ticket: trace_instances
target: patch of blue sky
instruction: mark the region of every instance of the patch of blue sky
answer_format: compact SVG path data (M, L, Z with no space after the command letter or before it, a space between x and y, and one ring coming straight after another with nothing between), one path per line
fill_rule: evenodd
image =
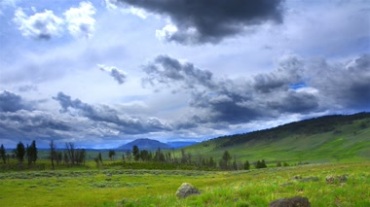
M293 83L289 85L289 88L295 90L296 90L307 87L307 84L305 82L301 81L299 82Z

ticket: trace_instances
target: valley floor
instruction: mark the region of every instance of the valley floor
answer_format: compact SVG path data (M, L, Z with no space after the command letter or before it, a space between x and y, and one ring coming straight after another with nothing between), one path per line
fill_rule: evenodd
M323 164L278 168L273 168L245 171L223 172L188 171L140 170L123 170L118 169L106 170L87 170L29 171L0 173L1 186L0 191L0 206L14 207L25 206L139 206L267 206L273 200L286 197L301 196L307 197L313 206L340 206L344 207L356 206L360 207L370 206L370 162L363 163L333 164ZM176 190L184 182L191 183L201 191L201 195L189 197L185 199L178 199L175 195ZM326 180L328 176L341 176L346 175L347 180L328 184Z

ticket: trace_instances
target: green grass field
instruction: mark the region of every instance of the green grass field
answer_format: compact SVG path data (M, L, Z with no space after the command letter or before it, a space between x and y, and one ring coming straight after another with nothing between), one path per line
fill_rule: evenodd
M312 206L320 206L365 207L370 206L370 162L360 163L320 164L278 168L256 169L248 171L221 172L157 170L127 170L118 168L103 170L65 170L25 171L0 173L0 205L9 207L35 206L241 206L267 206L272 200L286 197L290 197L298 195L308 197ZM192 196L185 199L178 199L175 195L176 190L184 182L189 182L198 188L202 193L198 196ZM330 175L348 175L348 181L343 183L327 184L325 178ZM295 175L303 179L294 179Z

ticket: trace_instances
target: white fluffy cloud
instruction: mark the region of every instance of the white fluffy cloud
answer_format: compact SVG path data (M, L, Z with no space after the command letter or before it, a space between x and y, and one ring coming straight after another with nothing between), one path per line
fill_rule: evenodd
M78 8L71 8L64 13L65 17L65 20L67 24L67 28L70 34L76 37L83 37L90 38L92 35L95 29L95 19L93 18L94 14L95 16L96 10L93 5L89 2L81 2Z
M63 30L64 21L53 13L53 11L48 10L29 16L20 8L18 8L15 13L14 21L17 23L18 27L22 34L24 36L43 39L49 39L54 36L57 36L61 34Z
M124 13L129 13L138 17L142 19L147 19L147 18L149 15L150 14L143 9L136 7L132 6L124 7L118 7L119 1L117 0L104 0L105 6L108 10L117 10L117 9L123 12Z
M49 10L44 10L46 11L36 13L32 15L27 15L22 8L18 8L15 12L14 17L14 21L17 25L23 36L41 39L49 39L53 37L60 36L67 30L71 35L77 38L91 38L95 30L95 20L93 16L95 15L96 11L95 7L89 2L81 2L78 7L72 7L64 12L64 18L56 16L53 11Z
M165 25L162 29L160 29L156 30L155 34L158 39L164 41L170 39L170 37L174 35L174 34L178 32L178 27L177 29L176 25L170 23L170 24Z

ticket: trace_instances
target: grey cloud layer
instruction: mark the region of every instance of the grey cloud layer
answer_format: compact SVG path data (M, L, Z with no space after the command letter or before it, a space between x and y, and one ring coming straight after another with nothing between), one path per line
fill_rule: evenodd
M13 93L7 91L3 91L5 92L0 93L0 113L3 112L14 112L24 109L22 110L26 109L26 110L30 109L30 106L27 106L27 104L25 104L21 97Z
M0 113L0 134L1 138L16 139L20 139L51 138L55 138L57 139L69 137L73 134L74 136L76 132L71 125L66 122L53 117L52 115L44 112L38 111L19 111L12 113Z
M181 87L189 88L193 88L195 86L203 86L211 88L214 87L212 77L212 73L208 71L197 69L193 64L187 63L182 64L181 62L177 60L167 56L158 56L152 63L148 65L143 68L145 72L149 75L143 81L148 82L153 85L157 82L167 84L172 84L175 82L181 84Z
M370 91L370 54L365 54L346 63L331 64L323 60L310 64L308 67L313 69L306 71L309 83L320 91L322 95L328 97L332 104L339 104L341 107L357 109L369 109Z
M118 133L131 134L137 134L157 131L164 130L169 130L169 126L163 123L159 120L155 118L151 118L143 119L139 117L134 117L125 115L119 116L120 112L108 106L94 106L87 104L83 102L78 99L73 100L70 96L63 94L65 93L60 92L54 99L58 101L62 108L61 112L65 113L67 112L75 116L80 116L85 117L95 122L99 122L104 124L108 127L118 131Z
M183 43L203 43L210 42L215 43L220 41L224 38L238 34L244 31L245 27L257 25L261 24L267 21L273 21L278 23L282 22L282 0L229 0L227 1L221 0L152 0L148 1L144 0L119 0L130 5L144 9L154 13L169 16L173 23L177 25L178 31L167 37L168 40Z
M24 139L62 139L66 140L71 139L82 139L88 137L112 137L118 138L124 135L132 135L150 133L160 131L166 131L171 130L171 127L155 117L142 118L138 116L130 116L121 111L119 111L112 107L103 105L91 105L83 102L78 99L72 99L71 97L60 92L53 99L57 101L61 108L59 113L51 111L39 109L31 103L23 100L21 96L6 91L0 94L0 139L7 139L11 140Z
M24 100L21 96L10 92L5 91L0 94L0 138L18 139L29 138L56 137L64 137L65 133L71 131L72 129L67 123L57 118L53 118L53 116L47 112L43 112L35 109L35 103Z
M240 124L259 119L278 117L284 114L307 114L315 112L333 111L345 108L349 109L364 110L369 109L368 101L370 100L370 55L363 55L346 64L342 63L329 64L324 61L305 61L294 58L290 58L281 63L278 69L270 73L260 74L251 79L240 81L227 79L217 80L212 78L213 74L209 71L197 69L198 73L186 72L190 68L192 72L194 65L187 63L181 64L175 59L164 56L159 56L156 61L145 66L144 70L148 75L152 83L163 84L175 87L182 84L190 98L189 106L209 112L201 115L194 114L190 122ZM206 80L203 74L208 74ZM198 90L200 85L204 90ZM158 68L162 68L160 73ZM199 81L204 79L204 82Z
M334 112L344 110L369 110L370 90L370 55L363 55L348 61L330 63L324 60L301 60L297 58L289 58L283 61L275 71L255 76L249 79L223 79L209 71L200 69L192 64L183 62L167 56L160 56L143 68L148 76L145 80L150 82L154 88L164 84L170 91L173 87L189 98L187 116L180 120L175 118L167 123L157 118L145 118L138 115L134 116L117 107L111 106L89 104L60 92L53 98L60 106L60 112L54 112L39 108L36 103L25 100L19 95L5 91L0 94L0 139L18 139L22 137L28 138L63 139L83 137L121 137L125 135L135 136L157 132L162 133L166 132L175 133L183 130L187 132L200 130L225 129L233 125L252 123L256 121L269 120L295 114L308 115L316 113Z

